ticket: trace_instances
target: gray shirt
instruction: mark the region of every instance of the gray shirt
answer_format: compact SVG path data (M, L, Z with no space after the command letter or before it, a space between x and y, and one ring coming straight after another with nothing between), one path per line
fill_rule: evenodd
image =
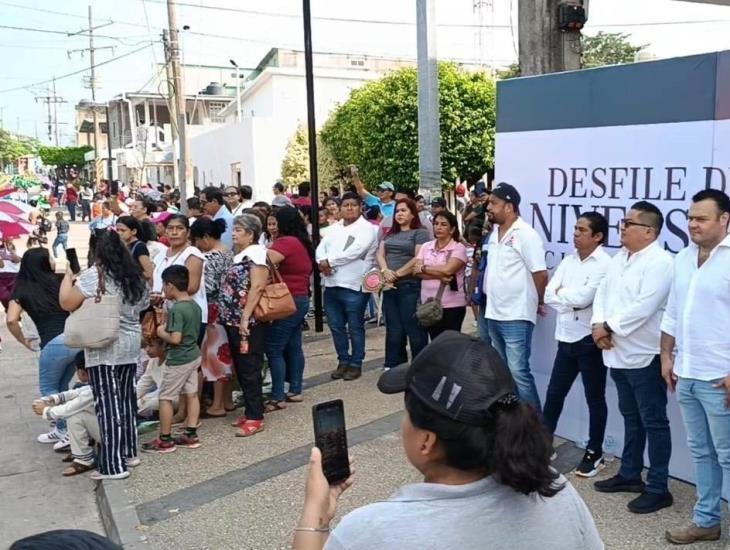
M599 550L604 548L590 512L573 487L562 477L558 480L566 485L555 497L543 498L537 495L525 496L489 477L470 484L457 486L428 483L420 483L402 487L387 501L367 505L345 516L328 538L325 548L329 550L365 550L394 548L399 550L488 549L514 550L528 548L539 548L543 550Z
M140 352L141 332L140 313L149 306L149 297L146 289L141 301L135 304L129 304L124 301L121 289L107 272L105 279L107 293L120 296L120 323L119 338L107 347L96 349L85 349L85 358L87 367L102 365L122 365L136 363ZM98 271L93 267L81 272L76 282L76 286L87 299L95 297L98 284Z
M386 237L384 241L385 255L386 262L389 268L394 271L402 267L416 256L416 245L422 245L430 240L427 230L423 228L418 228L400 232Z

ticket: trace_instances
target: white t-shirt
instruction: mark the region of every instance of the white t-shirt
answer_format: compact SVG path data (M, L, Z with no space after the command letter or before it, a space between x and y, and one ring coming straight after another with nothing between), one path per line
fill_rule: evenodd
M193 256L201 259L205 263L205 256L195 247L189 246L177 254L170 256L166 254L158 254L155 260L155 268L153 274L153 292L161 293L163 288L162 279L162 272L168 267L172 265L184 265L189 257ZM201 278L198 290L192 297L194 302L201 308L202 314L202 322L207 324L208 309L204 278L204 271L205 265L201 271Z
M532 274L546 270L543 241L537 232L521 218L518 218L500 240L498 226L494 228L489 238L488 249L487 275L484 280L484 291L487 297L485 318L498 321L526 320L536 324L538 297Z

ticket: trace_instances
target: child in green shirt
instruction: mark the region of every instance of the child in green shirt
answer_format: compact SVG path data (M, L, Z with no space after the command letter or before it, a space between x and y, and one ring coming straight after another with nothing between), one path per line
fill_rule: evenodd
M166 326L158 326L158 337L166 343L167 353L166 360L162 370L162 379L159 395L160 434L158 438L143 445L142 450L146 452L169 453L175 451L177 446L181 446L193 449L201 446L196 429L199 417L198 382L198 368L201 362L201 351L197 343L202 321L202 312L188 292L189 280L189 272L185 266L172 265L162 272L163 290L166 299L175 303L169 308ZM187 425L184 433L173 440L171 433L173 413L173 401L182 395L187 405Z

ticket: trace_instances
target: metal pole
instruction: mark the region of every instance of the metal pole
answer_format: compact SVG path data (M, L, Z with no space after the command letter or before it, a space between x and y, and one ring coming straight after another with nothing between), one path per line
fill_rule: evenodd
M54 133L55 139L55 146L58 147L59 143L58 123L57 120L57 102L55 101L53 103L53 119L55 127L55 131ZM53 81L53 95L55 100L56 96L56 81L54 76Z
M110 133L111 127L110 117L109 112L109 108L108 103L105 108L106 115L107 133L107 142L108 158L107 162L108 168L108 178L110 183L114 179L113 176L112 150L111 137Z
M167 0L170 57L172 68L175 96L177 108L177 120L179 139L180 160L178 166L178 177L180 185L180 199L182 211L187 214L187 197L192 189L188 180L187 173L188 160L187 155L186 130L186 100L182 80L182 68L180 64L179 32L177 26L176 4L174 0Z
M90 75L90 85L92 97L92 111L94 131L94 177L96 186L99 185L101 177L99 160L101 156L98 147L100 139L98 125L98 119L96 107L96 90L95 67L95 53L93 32L92 7L90 4L88 7L89 31Z
M420 189L422 194L429 195L435 192L441 194L441 172L440 149L438 66L436 44L435 0L417 0L417 40L418 62L418 128Z
M317 159L314 93L313 62L310 0L303 0L303 11L306 85L308 122L310 180L311 185L310 196L311 200L310 219L312 226L312 236L315 247L319 244L320 235L319 230L318 207L319 193ZM318 270L315 265L313 281L314 285L315 332L323 332L323 317L321 285L321 278Z

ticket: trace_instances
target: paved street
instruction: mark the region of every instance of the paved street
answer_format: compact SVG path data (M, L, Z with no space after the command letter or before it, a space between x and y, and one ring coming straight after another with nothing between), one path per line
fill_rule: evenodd
M320 401L341 397L345 403L350 444L357 460L358 480L341 502L341 514L372 501L385 498L400 484L418 481L418 474L406 463L397 434L402 410L402 397L381 395L375 388L384 349L384 328L372 328L368 331L365 375L355 382L331 381L327 374L335 366L329 335L306 332L305 349L307 358L305 402L267 416L265 431L249 439L234 438L229 419L205 420L200 431L203 446L196 450L181 449L169 455L142 455L142 463L127 481L117 482L131 499L150 548L268 550L288 547L302 502L304 469L312 443L311 406ZM34 441L45 425L31 412L30 403L37 395L37 359L10 339L3 320L0 330L3 340L0 375L0 416L6 436L0 460L0 546L4 547L15 538L47 529L75 527L101 531L91 481L85 477L62 479L59 456ZM644 517L629 513L624 507L631 495L601 495L592 490L592 483L568 474L590 507L608 549L658 549L671 547L662 541L665 528L687 522L694 500L694 487L673 480L672 487L676 503L672 508ZM558 467L568 473L583 454L568 442L559 446ZM86 229L78 223L72 227L72 244L78 247L80 257L85 257ZM693 545L693 549L724 549L724 543ZM601 477L613 474L619 461L614 461ZM465 330L471 330L471 317L466 318Z

